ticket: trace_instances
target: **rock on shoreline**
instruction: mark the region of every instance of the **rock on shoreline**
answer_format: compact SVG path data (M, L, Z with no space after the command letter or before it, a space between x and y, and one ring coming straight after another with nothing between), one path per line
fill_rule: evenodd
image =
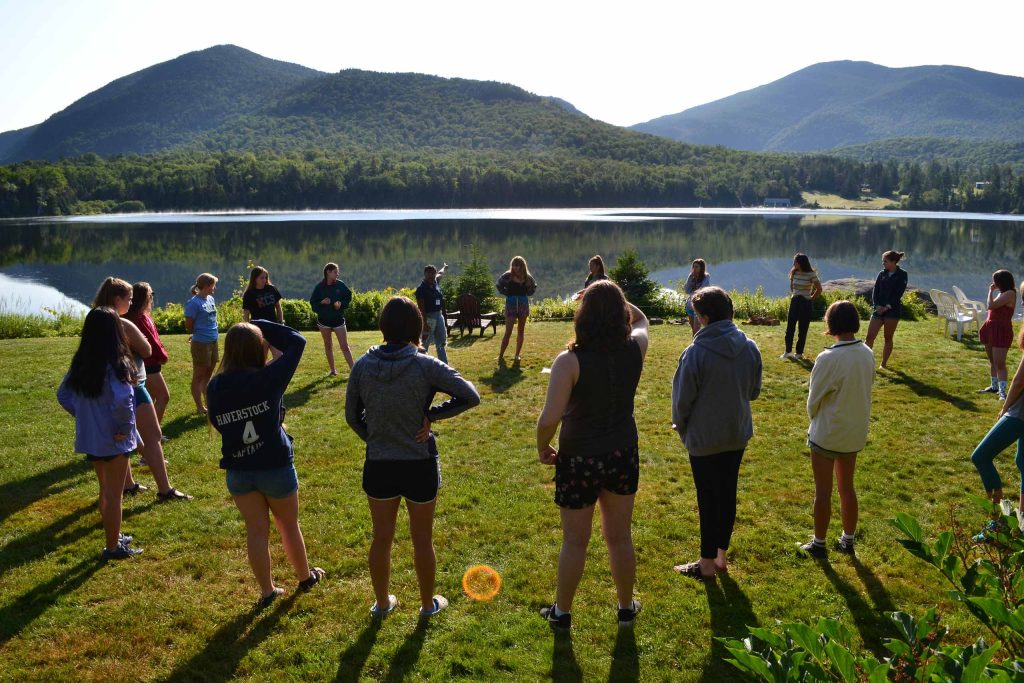
M869 299L874 285L874 280L855 278L854 277L829 280L822 283L822 291L850 290L854 291L856 295ZM907 293L915 295L924 303L927 310L931 313L936 313L936 307L928 292L913 286L907 286Z

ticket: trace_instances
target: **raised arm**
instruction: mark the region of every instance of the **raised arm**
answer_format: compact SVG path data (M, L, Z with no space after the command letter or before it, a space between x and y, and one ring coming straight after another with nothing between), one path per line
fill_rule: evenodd
M637 307L627 301L627 306L630 314L631 336L637 343L640 349L642 358L645 357L649 343L649 321L643 312Z
M260 329L267 343L281 351L282 356L262 370L263 378L283 391L292 378L304 351L306 340L299 332L287 326L265 320L257 320L252 322Z

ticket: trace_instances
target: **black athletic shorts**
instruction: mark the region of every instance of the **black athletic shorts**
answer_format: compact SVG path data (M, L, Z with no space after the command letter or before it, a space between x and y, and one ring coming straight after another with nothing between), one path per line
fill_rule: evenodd
M403 497L414 503L428 503L436 499L438 490L442 484L439 460L436 456L430 458L415 460L365 460L363 471L363 489L368 497L380 500L387 500Z
M145 369L148 376L149 375L160 374L162 370L162 366L158 364L156 365L145 365Z
M555 503L561 508L580 509L595 504L602 489L620 495L634 495L638 489L639 471L639 459L638 446L634 446L597 455L574 455L564 456L560 451L556 464L554 481L555 485Z

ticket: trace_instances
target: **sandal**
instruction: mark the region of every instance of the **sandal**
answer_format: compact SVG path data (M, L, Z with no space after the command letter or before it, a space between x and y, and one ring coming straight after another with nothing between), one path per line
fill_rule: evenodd
M701 572L699 560L676 566L673 569L681 575L707 582L713 582L716 578L716 574L706 575Z
M322 568L316 567L310 567L309 571L310 573L308 578L299 582L298 587L301 591L305 592L308 591L325 578L326 572Z
M263 610L270 606L276 599L278 597L284 593L283 588L275 587L270 594L264 596L257 602L256 607L257 610Z
M136 483L132 486L128 487L123 490L123 496L134 496L141 492L144 492L148 490L148 487L143 485L139 483Z
M180 491L172 487L167 492L163 493L158 492L156 496L157 500L156 502L159 503L175 500L189 501L193 499L193 496Z

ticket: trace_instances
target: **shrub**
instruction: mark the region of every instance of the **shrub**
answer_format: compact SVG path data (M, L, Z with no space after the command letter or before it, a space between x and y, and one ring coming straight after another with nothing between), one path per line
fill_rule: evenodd
M500 311L504 309L503 302L497 294L495 284L497 279L491 274L487 260L475 245L471 245L469 249L469 260L460 263L461 274L444 277L441 281L441 288L449 308L455 308L457 297L463 294L471 294L479 300L481 311L495 310Z
M314 314L309 302L303 299L281 299L281 305L285 324L298 330L312 330L316 327Z
M561 320L572 319L578 306L578 302L553 298L547 298L530 304L530 320Z
M609 278L617 284L623 291L628 301L642 310L649 316L655 314L654 310L665 303L659 297L660 286L649 277L649 271L634 249L628 249L616 259L616 263L608 272Z

